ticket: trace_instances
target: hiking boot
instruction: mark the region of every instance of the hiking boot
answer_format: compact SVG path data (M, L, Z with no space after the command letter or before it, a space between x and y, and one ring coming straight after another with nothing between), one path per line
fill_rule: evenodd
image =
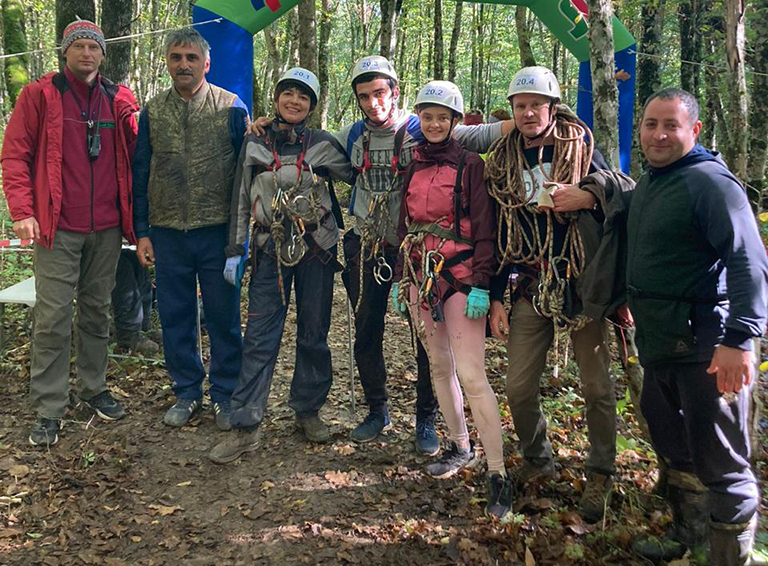
M493 473L488 478L488 498L484 513L488 516L494 516L500 519L509 512L514 502L515 494L514 482L507 476L503 476L498 473Z
M711 522L709 527L710 555L710 564L720 566L756 566L765 562L756 562L751 559L753 544L758 521L758 517L756 513L748 523L734 524L726 524Z
M466 467L471 467L476 463L474 447L474 443L470 442L470 447L467 451L459 449L455 442L452 442L450 448L443 452L442 456L436 461L426 466L426 470L429 475L437 479L445 479L454 475L460 470Z
M603 518L605 510L610 504L613 487L613 476L594 471L587 472L587 481L579 503L579 513L584 520L589 523L595 523Z
M226 438L211 449L208 456L211 461L218 464L224 464L232 462L236 460L246 453L258 449L261 435L259 430L234 429Z
M231 408L230 401L221 401L212 403L212 409L214 414L217 427L222 431L228 431L232 429L232 426L230 422Z
M58 441L58 433L61 428L61 423L60 419L52 419L44 417L38 417L33 427L29 436L29 442L34 446L42 446L49 447L55 445Z
M668 473L667 499L671 507L673 519L671 526L663 536L643 538L632 544L633 551L656 564L682 558L688 549L698 563L706 563L708 551L708 526L709 511L707 490L693 474L670 469Z
M182 427L188 423L191 417L202 409L202 399L177 399L176 403L166 412L163 420L166 425L177 427Z
M430 456L434 456L438 453L440 448L438 439L435 428L434 423L430 418L423 420L417 420L415 435L415 444L417 453Z
M391 429L391 424L387 411L382 412L369 412L364 421L351 431L350 436L352 440L359 443L363 443L373 441L381 432Z
M151 357L158 354L160 348L159 347L158 343L147 337L136 334L124 341L119 341L115 347L115 353L126 355L135 354L144 357Z
M518 488L521 489L527 484L532 483L537 483L556 478L554 462L552 459L535 459L524 459L523 464L516 469L513 473L514 480Z
M102 419L106 421L113 421L121 419L125 416L125 411L118 401L113 398L109 391L106 390L87 400L82 401L90 408Z
M316 443L324 443L329 441L330 437L330 432L327 426L317 414L306 417L296 417L296 422L297 426L303 433L309 441Z

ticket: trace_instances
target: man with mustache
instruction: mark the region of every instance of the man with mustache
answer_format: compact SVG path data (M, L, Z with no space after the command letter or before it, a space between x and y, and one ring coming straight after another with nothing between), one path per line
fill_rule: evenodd
M202 408L204 367L197 350L196 332L197 286L199 281L211 350L209 390L218 429L229 430L230 398L238 379L241 363L242 340L240 331L239 288L229 285L223 277L230 203L236 164L248 119L246 107L236 95L207 82L205 76L210 68L209 45L193 27L170 32L165 41L167 67L174 84L149 101L140 116L138 146L133 164L134 184L134 220L138 241L137 252L141 265L155 265L158 309L163 330L163 341L166 366L174 382L175 403L165 414L164 421L168 426L182 427Z
M76 339L77 395L104 420L122 419L126 412L107 390L105 379L109 330L110 295L115 283L115 273L123 237L134 242L130 201L131 187L130 162L136 139L136 100L128 88L116 85L101 75L99 69L106 55L106 43L101 29L92 22L77 19L64 29L61 50L66 64L61 72L51 73L26 86L19 97L5 133L2 155L3 183L16 237L35 240L34 266L37 303L34 311L35 323L30 375L30 395L32 407L38 417L28 438L31 445L48 447L56 443L69 400L68 388L74 300L77 296Z

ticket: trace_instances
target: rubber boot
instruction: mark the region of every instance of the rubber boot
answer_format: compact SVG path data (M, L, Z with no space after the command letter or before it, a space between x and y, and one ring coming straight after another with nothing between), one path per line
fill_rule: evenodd
M709 531L711 555L710 566L745 566L752 565L751 556L758 519L756 513L748 523L732 524L727 524L711 522Z
M656 564L681 558L689 550L698 563L706 563L708 551L708 527L709 519L708 490L694 475L670 469L668 473L667 499L672 510L673 522L667 533L659 537L649 537L639 540L632 545L633 551Z

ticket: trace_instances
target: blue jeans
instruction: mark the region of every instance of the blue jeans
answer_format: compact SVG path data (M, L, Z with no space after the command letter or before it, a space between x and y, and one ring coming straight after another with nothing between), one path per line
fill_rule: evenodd
M199 399L203 396L202 385L205 378L205 370L197 349L196 322L196 304L197 282L199 281L211 351L209 375L211 401L218 402L229 400L237 382L241 362L242 342L240 327L240 301L239 290L225 281L223 275L227 239L226 224L185 231L152 227L151 238L155 254L157 297L158 310L162 326L166 367L174 382L174 393L178 399Z
M327 340L330 325L334 278L334 268L331 262L325 263L308 251L306 255L295 267L282 267L283 285L286 305L290 302L291 285L295 286L297 317L297 337L295 366L290 392L289 405L300 418L315 415L324 404L332 384L331 355ZM234 428L255 429L263 420L288 308L283 303L279 287L276 259L260 250L255 256L249 290L249 309L243 349L242 367L237 388L232 397L231 423ZM330 252L337 253L334 247Z
M748 424L751 401L751 392L748 386L730 400L717 391L716 376L705 373L709 363L699 363L675 363L659 364L645 368L641 405L642 412L647 420L653 444L659 456L666 459L672 469L695 474L709 490L710 514L715 521L721 523L746 523L758 509L759 493L757 483L749 462L750 445Z

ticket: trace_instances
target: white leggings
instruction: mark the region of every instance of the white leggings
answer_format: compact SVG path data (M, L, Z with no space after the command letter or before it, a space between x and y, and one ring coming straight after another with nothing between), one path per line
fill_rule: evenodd
M450 437L460 448L468 449L470 446L460 382L466 392L477 430L486 453L489 473L505 471L499 411L497 399L487 379L485 371L485 317L473 320L464 315L467 295L456 291L443 305L445 322L435 323L432 319L430 311L425 309L419 302L412 310L419 310L418 315L426 326L426 341L424 345L429 357L431 376L441 412L448 428ZM410 291L412 304L416 299L416 287L412 285Z

